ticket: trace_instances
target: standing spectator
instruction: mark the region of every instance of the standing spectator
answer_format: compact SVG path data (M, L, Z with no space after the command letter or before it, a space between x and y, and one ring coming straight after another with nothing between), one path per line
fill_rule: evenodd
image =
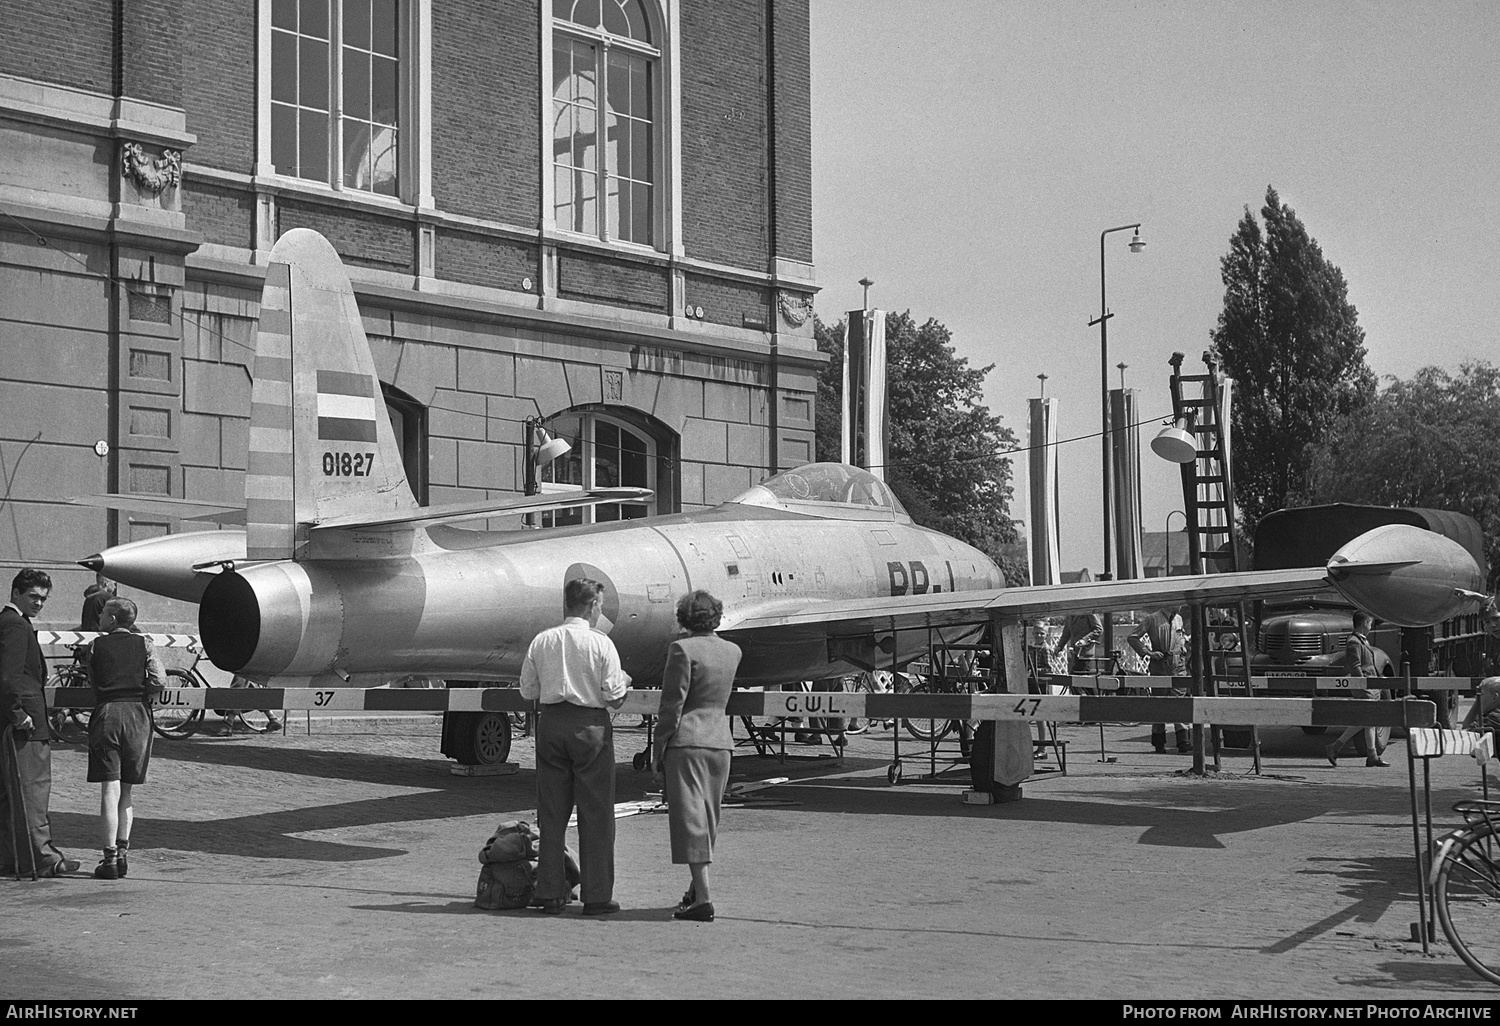
M79 631L94 632L101 630L101 616L105 603L116 596L117 587L115 583L101 574L96 574L96 581L86 589L81 613Z
M1127 639L1129 646L1148 661L1148 675L1180 677L1187 674L1187 640L1183 626L1183 619L1178 610L1165 608L1149 613ZM1186 723L1172 723L1178 753L1191 753L1192 749ZM1166 724L1158 723L1152 725L1151 740L1154 751L1160 755L1166 752ZM1175 696L1184 697L1190 694L1189 689L1174 687L1170 691Z
M1346 668L1350 676L1380 677L1374 649L1367 636L1373 625L1373 617L1361 610L1354 615L1353 630L1346 642ZM1336 767L1339 755L1346 743L1361 731L1364 736L1367 767L1388 767L1389 763L1380 758L1376 733L1373 727L1362 728L1351 726L1346 729L1335 742L1324 750L1329 763ZM1350 698L1375 699L1381 697L1380 692L1367 689L1354 689L1349 692Z
M689 635L670 644L663 681L656 738L658 755L655 768L659 778L664 775L673 863L690 867L691 884L674 914L675 919L708 922L715 918L708 877L724 790L727 784L733 745L726 708L742 653L738 647L715 634L722 617L722 602L701 589L683 596L676 606L677 621Z
M78 871L81 863L67 856L52 843L50 829L51 754L44 686L47 669L30 620L41 612L53 587L49 574L27 567L14 576L9 603L0 609L0 823L7 834L0 846L0 874L16 875L24 864L34 876L54 877Z
M127 855L133 819L133 786L145 782L152 747L152 731L149 702L166 684L164 669L149 638L133 630L138 611L133 601L114 597L105 603L100 619L100 629L105 632L87 645L82 660L95 695L95 708L89 724L89 755L87 781L101 784L100 830L103 859L93 874L98 879L115 879L128 875Z
M580 878L584 915L613 914L621 909L613 899L615 763L610 710L622 706L631 679L621 668L616 648L607 636L594 629L602 614L604 586L593 579L574 579L564 586L565 616L563 623L539 633L530 645L522 666L520 688L523 698L540 703L536 734L539 847L536 904L545 914L561 913L568 902L569 889L565 876L565 832L576 802L578 814Z
M1098 612L1083 612L1070 615L1066 618L1058 640L1053 649L1053 655L1067 652L1067 672L1073 675L1098 673L1100 669L1095 661L1099 654L1099 644L1103 636L1103 620ZM1084 568L1080 573L1079 583L1092 583L1092 577L1088 569Z

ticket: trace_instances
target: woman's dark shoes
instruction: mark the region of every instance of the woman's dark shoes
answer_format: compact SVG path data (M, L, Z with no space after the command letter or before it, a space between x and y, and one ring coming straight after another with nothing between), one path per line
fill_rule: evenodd
M606 915L617 913L622 910L620 904L614 900L609 902L585 903L582 910L582 914L587 916Z
M1391 764L1381 759L1373 756L1371 757L1367 757L1366 764L1367 767L1389 767Z
M715 911L712 902L706 902L685 908L680 908L673 913L673 918L677 920L701 922L713 922L715 918Z

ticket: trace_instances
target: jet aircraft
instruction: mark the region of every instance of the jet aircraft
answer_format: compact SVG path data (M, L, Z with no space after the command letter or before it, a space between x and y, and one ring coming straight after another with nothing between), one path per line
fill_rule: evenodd
M676 635L675 600L690 589L705 588L725 602L723 633L742 645L741 686L773 685L903 664L927 650L929 631L1078 611L1312 594L1333 587L1385 619L1443 618L1480 595L1479 569L1463 547L1417 529L1382 528L1351 543L1327 567L1006 589L997 564L967 543L916 525L881 479L857 467L821 462L787 471L710 510L550 530L495 530L458 526L460 522L640 495L619 490L421 507L407 484L352 288L334 247L312 230L296 229L279 238L270 255L258 324L244 505L122 495L84 497L73 501L245 527L176 534L119 545L79 562L127 586L199 603L203 648L216 666L255 681L290 687L375 686L412 673L466 682L516 680L530 639L559 619L563 583L583 575L606 585L605 621L626 670L640 687L658 683L668 642Z

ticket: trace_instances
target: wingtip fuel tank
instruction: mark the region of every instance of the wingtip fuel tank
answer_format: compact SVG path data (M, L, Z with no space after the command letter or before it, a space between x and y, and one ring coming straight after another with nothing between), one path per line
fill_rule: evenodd
M1339 549L1326 565L1329 579L1347 599L1380 620L1406 628L1434 625L1475 606L1475 596L1483 591L1485 583L1482 572L1467 548L1444 536L1412 525L1392 524L1370 530Z

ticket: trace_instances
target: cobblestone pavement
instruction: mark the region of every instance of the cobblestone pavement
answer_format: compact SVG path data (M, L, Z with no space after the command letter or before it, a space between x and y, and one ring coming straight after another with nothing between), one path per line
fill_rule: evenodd
M88 861L76 879L0 884L0 998L220 997L1023 997L1328 999L1491 998L1496 995L1436 940L1428 957L1409 936L1417 914L1404 750L1393 744L1390 769L1366 769L1361 758L1328 767L1320 739L1288 729L1266 731L1266 775L1256 779L1240 754L1214 780L1178 776L1188 758L1150 754L1146 726L1106 728L1109 763L1100 762L1097 728L1067 727L1071 771L1029 780L1019 804L964 806L962 776L922 782L916 742L906 744L905 783L889 787L890 731L854 737L842 767L813 747L788 747L792 761L737 755L736 779L795 778L725 812L715 869L716 924L674 923L669 912L687 882L685 868L670 866L665 815L642 814L619 820L617 896L626 911L607 919L474 910L475 852L498 820L534 810L531 745L518 738L512 777L456 778L437 754L438 720L424 717L363 721L294 721L289 735L158 741L149 784L140 788L130 878L110 883L89 878L98 788L84 783L86 755L77 743L57 746L52 820L59 844ZM1451 802L1477 793L1477 770L1469 759L1434 762L1434 804L1445 824ZM628 767L642 732L618 731L619 801L642 797L651 778Z

